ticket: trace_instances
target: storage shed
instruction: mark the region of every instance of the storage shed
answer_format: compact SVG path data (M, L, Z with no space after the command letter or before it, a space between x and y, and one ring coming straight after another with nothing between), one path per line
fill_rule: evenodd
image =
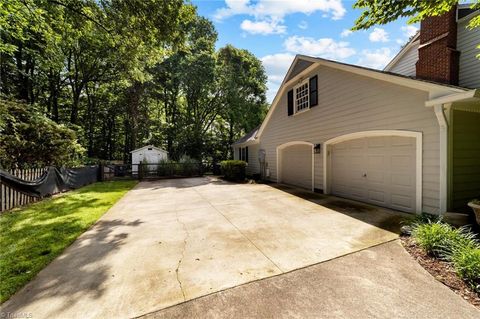
M138 164L143 163L153 164L157 164L163 160L168 160L168 152L160 148L156 147L152 145L148 145L143 147L136 149L130 152L132 157L132 173L135 174L138 172ZM152 165L150 169L154 168Z

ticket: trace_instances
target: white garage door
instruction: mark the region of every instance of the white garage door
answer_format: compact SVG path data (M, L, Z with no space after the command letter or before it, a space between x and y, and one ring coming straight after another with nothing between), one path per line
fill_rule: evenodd
M416 161L415 157L416 147L415 139L410 137L384 136L386 137L373 137L356 139L334 144L331 149L331 192L336 195L403 211L415 212L415 179Z
M280 158L281 182L287 184L298 186L304 188L311 189L312 185L312 147L308 145L299 144L295 145L289 146L282 150L280 150Z

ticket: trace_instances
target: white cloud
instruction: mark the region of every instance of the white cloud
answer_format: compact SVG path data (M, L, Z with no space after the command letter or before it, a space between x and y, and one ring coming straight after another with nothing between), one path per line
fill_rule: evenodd
M346 14L346 9L344 8L341 0L259 0L254 2L249 0L225 0L226 7L217 10L214 16L217 19L222 19L241 14L251 15L257 18L271 17L282 18L289 14L298 13L311 14L317 11L321 11L326 13L334 19L340 19Z
M262 57L261 60L266 71L268 77L268 81L267 85L268 87L267 98L269 102L273 101L274 96L278 90L281 83L295 57L293 54L287 53L276 53L278 54L269 55Z
M275 34L282 34L286 32L286 26L279 21L275 20L267 21L268 20L260 21L253 21L246 19L241 24L241 29L249 33L254 34L260 34L264 35Z
M304 20L302 21L298 24L298 26L299 28L304 30L308 28L308 23Z
M350 35L354 32L348 29L344 29L341 33L340 35L342 38L350 36Z
M286 50L292 53L312 55L329 59L341 60L349 57L355 54L356 52L350 45L348 42L341 41L337 42L330 38L324 38L316 39L309 37L293 36L286 39L284 43L284 46Z
M401 29L404 33L405 37L409 38L415 35L419 29L417 26L412 25L408 25L406 26L402 26Z
M374 30L370 33L369 38L370 41L375 42L387 42L389 41L388 34L384 29L380 28L374 28Z
M363 66L378 69L383 69L384 66L390 62L393 57L391 49L385 47L380 49L372 50L363 50L360 55L360 57L357 64Z

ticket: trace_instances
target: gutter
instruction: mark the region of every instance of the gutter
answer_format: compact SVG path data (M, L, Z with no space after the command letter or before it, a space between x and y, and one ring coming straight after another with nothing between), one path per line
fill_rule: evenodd
M425 102L425 106L427 107L431 107L437 105L446 104L456 102L475 102L475 101L479 102L479 107L480 105L480 89L473 89L468 91L464 92L447 95L432 99Z

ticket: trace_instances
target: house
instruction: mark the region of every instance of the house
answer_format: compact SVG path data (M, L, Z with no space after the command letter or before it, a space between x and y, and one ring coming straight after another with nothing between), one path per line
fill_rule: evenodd
M143 147L136 149L130 152L132 157L132 174L137 174L138 170L138 164L142 163L147 164L157 164L163 161L168 159L168 152L152 145L148 145ZM148 169L156 169L156 165L149 165Z
M421 22L421 31L417 33L387 65L384 70L395 73L447 83L469 88L480 88L480 64L477 56L480 52L477 47L480 43L480 33L478 29L471 30L467 27L471 19L479 15L480 9L471 9L469 4L458 5L457 10L453 10L442 16L428 18ZM443 51L442 56L437 54Z
M247 174L261 173L265 178L275 181L407 212L425 212L438 214L450 210L462 209L468 200L480 194L480 90L477 84L480 79L480 71L474 75L463 73L464 77L470 77L468 87L457 86L455 82L466 83L452 56L452 41L445 41L445 26L451 26L453 13L449 13L434 21L423 21L420 33L396 62L390 64L391 71L381 71L303 55L296 56L283 81L261 126L233 145L235 158L248 160ZM410 60L408 52L420 38L418 59L415 63L415 74L401 75L398 70L399 60ZM429 45L435 48L435 60L431 52L424 52ZM476 68L480 62L476 61L471 67ZM463 56L461 51L453 56Z

